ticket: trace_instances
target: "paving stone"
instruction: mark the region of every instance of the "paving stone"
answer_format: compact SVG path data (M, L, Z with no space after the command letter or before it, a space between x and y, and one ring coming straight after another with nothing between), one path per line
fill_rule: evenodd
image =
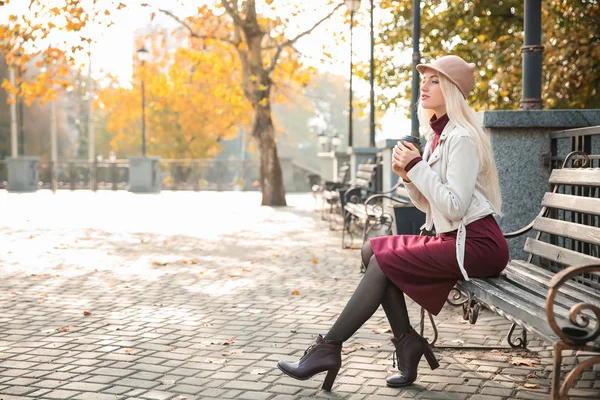
M314 210L315 202L309 194L288 194L289 207L260 207L260 193L205 192L163 193L155 197L133 196L125 192L94 193L62 192L54 198L55 214L36 212L0 190L0 203L12 210L0 219L0 242L12 252L3 255L0 276L0 392L4 400L23 396L43 398L176 400L189 399L383 399L387 398L491 400L548 398L553 356L551 345L532 337L526 356L540 363L523 369L508 362L517 352L504 350L434 349L442 367L432 372L423 358L416 384L404 389L386 388L384 379L393 373L390 357L393 349L388 336L373 332L389 325L381 309L344 345L363 347L345 356L332 394L320 390L324 373L305 381L296 381L277 370L277 360L297 360L318 334L327 331L364 275L358 273L360 250L341 250L341 232L331 230ZM507 346L504 337L510 322L483 309L476 326L464 322L459 308L446 306L436 318L440 344L472 346L478 344ZM600 392L600 365L583 373L570 393L572 398L592 398ZM95 212L68 219L61 217L91 200ZM563 370L568 371L586 355L566 351ZM225 204L235 204L230 214L219 213L219 224L207 224ZM418 322L420 307L407 298L410 319ZM157 210L156 200L170 213L156 213L148 220L147 209ZM521 389L524 382L540 384L540 391ZM9 298L2 295L8 290L21 294ZM82 307L93 312L87 317L80 316ZM35 193L30 199L42 198L45 193ZM24 386L30 393L17 394ZM67 332L56 331L65 325Z

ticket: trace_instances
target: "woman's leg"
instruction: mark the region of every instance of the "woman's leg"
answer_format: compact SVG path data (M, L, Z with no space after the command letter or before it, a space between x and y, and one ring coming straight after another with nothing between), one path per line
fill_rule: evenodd
M385 294L381 303L391 327L393 333L395 337L399 337L410 328L410 323L404 293L395 285L390 281L386 289ZM370 260L375 258L370 241L366 241L361 250L362 261L365 266L370 265Z
M384 309L389 320L395 335L399 335L408 329L409 325L407 312L403 294L386 276L381 269L376 259L372 254L372 250L368 244L367 252L363 251L363 256L368 256L369 250L371 254L368 260L368 267L363 278L342 312L330 330L325 336L325 340L346 341L373 315L381 303L385 302Z

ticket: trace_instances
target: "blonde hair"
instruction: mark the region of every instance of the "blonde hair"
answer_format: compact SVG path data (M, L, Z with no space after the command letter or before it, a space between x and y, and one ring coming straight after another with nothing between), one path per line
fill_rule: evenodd
M457 86L455 85L441 74L438 74L442 94L445 100L446 109L449 120L455 125L464 128L474 140L480 163L480 176L485 196L492 204L496 214L501 215L502 201L498 173L494 157L492 151L489 135L484 131L474 110L470 107ZM434 113L433 110L424 109L419 101L418 108L418 116L421 127L429 127L429 122Z

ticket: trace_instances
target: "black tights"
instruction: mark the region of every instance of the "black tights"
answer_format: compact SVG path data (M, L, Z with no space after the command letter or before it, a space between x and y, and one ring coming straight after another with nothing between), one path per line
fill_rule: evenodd
M381 303L389 322L394 336L398 337L409 329L410 325L404 294L401 290L388 279L381 269L375 257L369 241L363 245L361 253L362 259L367 269L363 278L342 312L330 330L325 336L326 340L346 341L372 316Z

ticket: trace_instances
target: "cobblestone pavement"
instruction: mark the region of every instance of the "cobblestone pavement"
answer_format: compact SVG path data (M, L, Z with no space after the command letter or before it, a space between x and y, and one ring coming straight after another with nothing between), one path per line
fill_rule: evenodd
M258 193L163 193L159 195L136 195L128 193L50 192L17 195L0 192L0 399L33 398L64 399L296 399L303 398L364 399L391 398L500 400L505 398L548 399L552 352L545 344L532 339L530 351L485 350L468 348L436 350L442 368L430 372L423 359L417 384L405 389L387 389L383 379L392 372L390 335L384 315L381 310L346 344L342 370L331 394L319 390L324 374L303 382L287 378L276 367L277 359L295 360L319 333L325 333L361 278L357 250L340 250L340 232L330 231L314 210L316 204L310 195L288 195L290 208L261 207ZM502 340L509 326L504 320L484 312L475 327L463 322L458 309L447 306L436 319L440 332L439 346L507 346ZM570 394L579 398L600 398L600 368L586 371ZM418 323L419 308L409 301L412 322ZM578 357L572 354L564 368L568 369Z

